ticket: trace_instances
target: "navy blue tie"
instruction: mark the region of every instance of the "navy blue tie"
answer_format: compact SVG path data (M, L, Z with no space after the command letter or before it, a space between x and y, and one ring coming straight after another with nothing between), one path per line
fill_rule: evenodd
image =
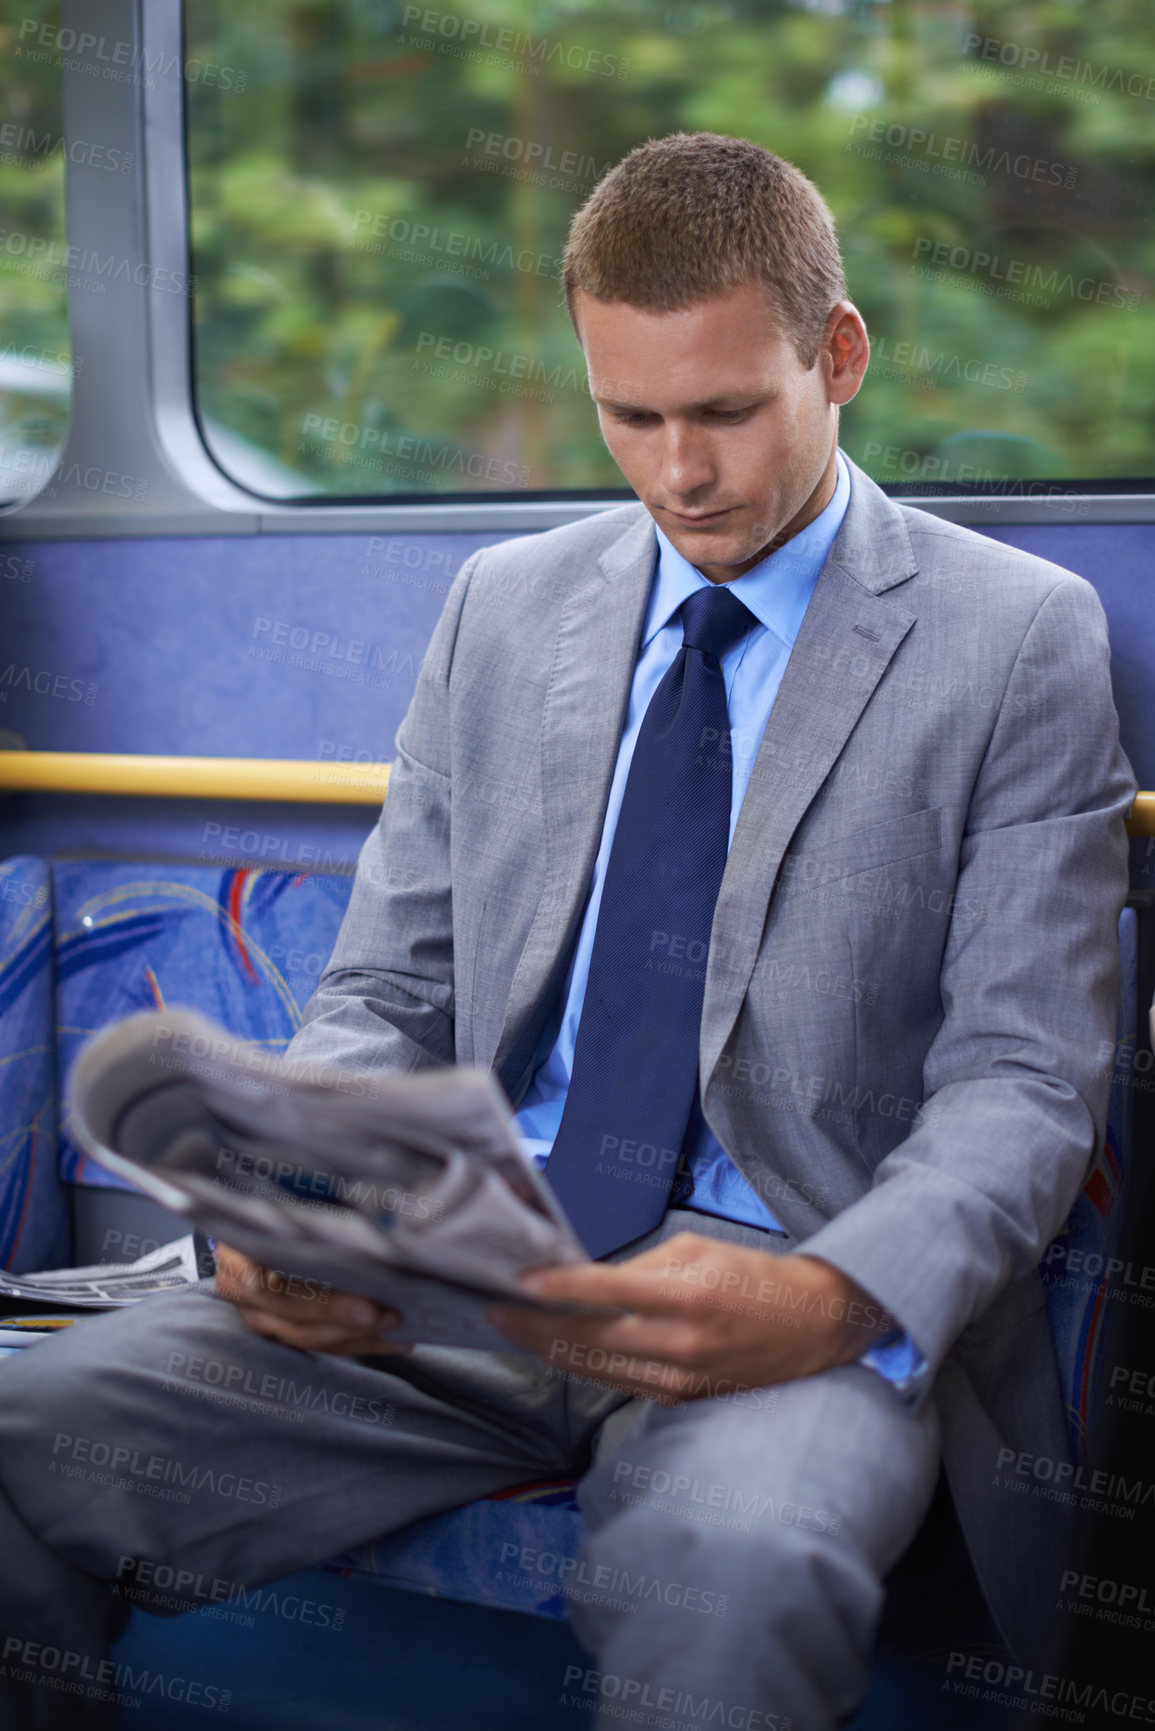
M725 586L695 590L682 605L684 644L658 686L639 729L605 877L565 1108L547 1167L547 1177L589 1255L600 1258L658 1225L666 1209L698 1090L698 1051L709 937L729 844L732 772L728 710L720 659L758 620Z

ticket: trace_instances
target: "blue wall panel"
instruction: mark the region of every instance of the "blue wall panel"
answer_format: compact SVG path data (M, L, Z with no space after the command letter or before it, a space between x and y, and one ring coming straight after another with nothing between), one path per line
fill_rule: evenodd
M381 537L313 536L42 543L17 549L33 565L29 582L7 584L10 620L0 678L11 660L71 681L53 694L0 682L0 721L25 733L33 747L316 758L327 739L386 757L413 687L414 675L456 569L479 538L460 536L394 543L436 563L428 570L389 563L368 548L392 545Z
M504 538L496 533L410 536L286 536L9 543L0 558L0 726L22 733L31 748L345 760L391 758L394 735L410 699L418 666L455 571L474 548ZM263 859L272 864L349 869L374 818L373 808L26 795L3 800L1 852L105 854L201 860ZM1109 615L1122 735L1142 786L1155 789L1155 526L1058 525L992 530L993 537L1040 554L1087 577L1097 587Z
M428 535L417 538L307 535L11 544L2 551L0 726L23 734L30 748L368 761L392 758L394 735L410 701L418 668L453 575L470 552L496 535ZM307 807L285 804L16 796L4 803L2 851L239 858L349 870L375 815L370 807Z

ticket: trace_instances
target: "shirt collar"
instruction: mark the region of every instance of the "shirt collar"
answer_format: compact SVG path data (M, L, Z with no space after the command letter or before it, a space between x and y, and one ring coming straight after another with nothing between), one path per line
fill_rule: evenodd
M834 495L821 513L793 538L746 573L726 585L787 647L792 647L821 570L841 525L850 497L850 475L840 450L837 454L837 481ZM660 551L656 579L653 584L642 639L643 648L666 626L689 595L710 582L676 550L661 529L655 526Z

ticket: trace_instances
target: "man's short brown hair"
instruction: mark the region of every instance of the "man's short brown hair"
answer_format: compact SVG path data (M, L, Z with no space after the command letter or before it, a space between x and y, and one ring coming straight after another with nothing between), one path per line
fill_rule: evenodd
M637 147L604 176L573 220L564 257L564 287L572 319L577 289L599 299L660 311L677 311L754 279L766 285L776 327L793 341L804 367L813 366L832 307L847 294L833 219L818 190L795 166L748 140L703 132L674 134Z

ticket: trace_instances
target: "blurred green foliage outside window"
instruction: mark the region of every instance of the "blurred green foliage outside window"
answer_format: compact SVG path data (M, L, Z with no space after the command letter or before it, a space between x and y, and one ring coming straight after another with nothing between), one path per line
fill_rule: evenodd
M197 378L201 418L221 464L263 494L307 498L601 492L623 486L601 440L558 287L558 260L570 218L605 169L641 140L677 130L709 129L752 138L797 163L821 187L837 219L852 293L874 342L869 379L843 418L842 444L878 480L897 489L1019 491L1053 481L1058 495L1092 481L1120 491L1155 474L1155 10L1148 0L631 0L189 0L185 0Z
M73 371L67 316L68 261L65 240L64 171L58 5L32 5L29 0L0 0L0 304L0 504L26 500L43 486L54 467L67 433Z

